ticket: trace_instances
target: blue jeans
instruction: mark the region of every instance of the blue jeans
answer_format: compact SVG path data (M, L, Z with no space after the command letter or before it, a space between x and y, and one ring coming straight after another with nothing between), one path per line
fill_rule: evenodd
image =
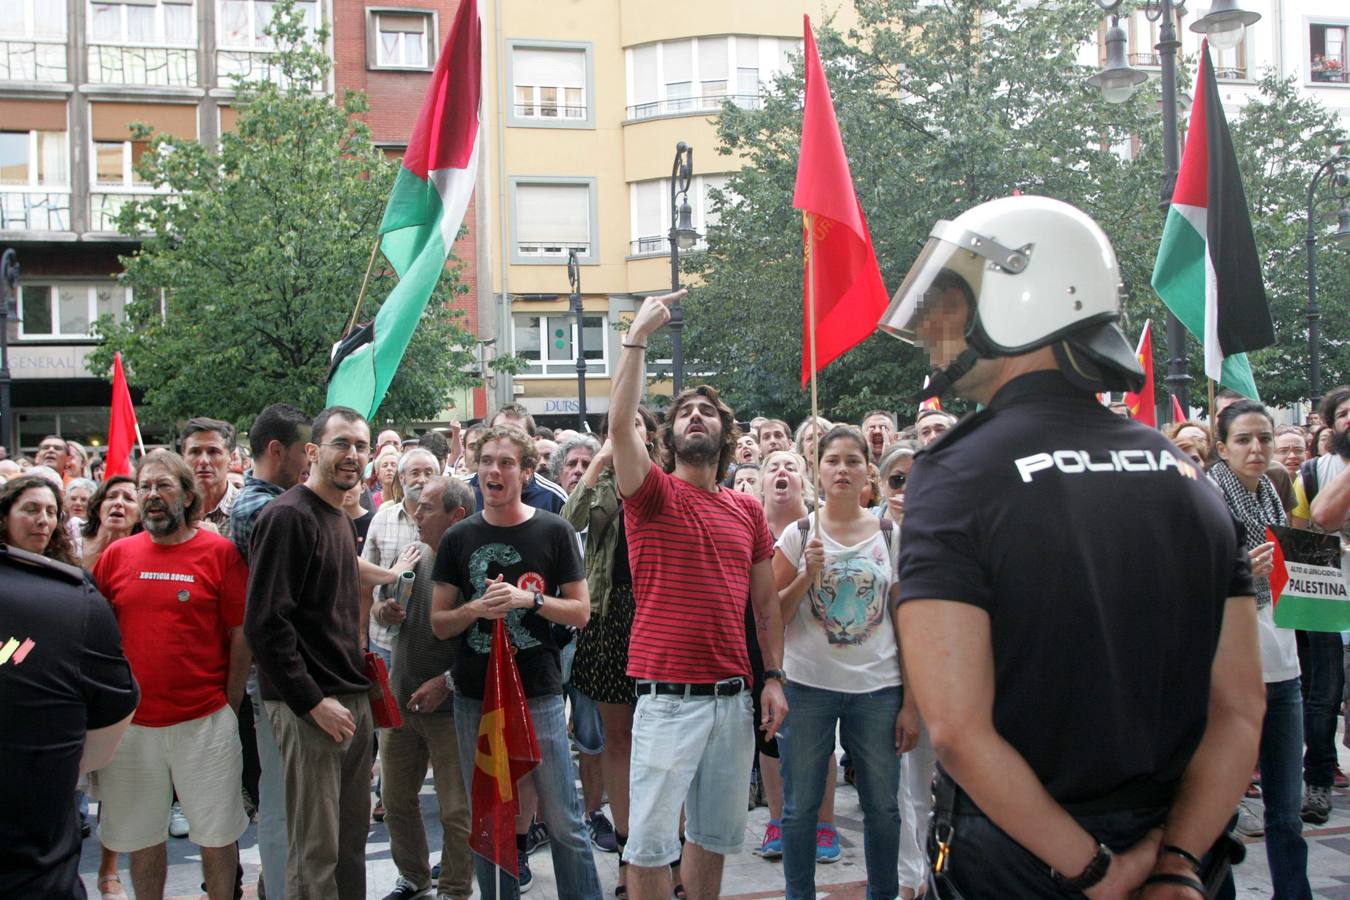
M790 711L779 741L784 801L782 825L786 895L789 900L815 898L816 828L828 758L833 751L836 723L850 750L864 822L864 848L869 900L889 900L899 894L898 871L901 820L899 807L900 761L895 745L895 724L902 702L902 689L898 686L869 693L853 694L810 687L790 682L784 688Z
M526 698L541 753L541 764L530 773L537 791L539 815L548 828L551 838L550 846L558 896L580 900L603 900L574 778L562 695ZM459 754L467 795L472 798L472 782L483 702L456 693L454 697L454 722L457 733ZM498 895L499 870L489 861L475 853L473 859L480 892L484 897L497 897L501 900L516 900L519 895L517 881L501 874L502 892Z
M1277 900L1311 900L1312 895L1307 875L1307 846L1301 832L1302 768L1300 761L1303 748L1303 707L1299 677L1287 681L1266 683L1266 709L1260 742L1259 763L1264 810L1265 844L1274 895Z
M289 853L284 771L278 744L271 720L265 711L256 682L256 674L250 673L248 695L253 706L255 725L255 736L260 764L259 801L257 821L257 841L264 884L280 893L285 891L288 851Z
M1337 762L1336 727L1344 689L1344 647L1340 633L1308 632L1305 674L1308 684L1308 695L1304 709L1304 731L1306 747L1303 763L1304 778L1310 786L1331 787L1333 782L1333 771Z

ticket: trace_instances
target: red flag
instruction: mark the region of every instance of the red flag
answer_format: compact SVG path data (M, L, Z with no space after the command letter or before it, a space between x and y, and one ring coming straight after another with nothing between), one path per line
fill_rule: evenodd
M873 333L889 301L880 273L865 217L857 200L829 90L811 30L809 16L804 16L805 64L805 106L793 206L803 211L806 257L802 376L803 388L812 376L809 346L811 325L816 328L816 373Z
M918 409L923 410L933 409L934 410L941 410L942 408L939 396L934 396L920 402ZM923 388L928 388L931 380L929 376L925 376Z
M1185 412L1182 408L1175 394L1171 395L1172 418L1174 423L1188 420Z
M131 474L130 456L132 448L137 441L138 427L134 408L124 374L120 352L115 352L114 358L112 396L104 474L104 480L115 475Z
M519 805L515 786L520 778L540 764L541 756L515 662L506 637L503 621L499 618L494 624L472 779L472 813L470 845L473 850L514 877L518 875L515 835L515 819Z
M1289 580L1287 565L1280 541L1271 528L1267 527L1266 535L1268 540L1274 543L1273 556L1273 569L1268 579L1272 597L1272 605L1277 604L1280 597Z
M1157 427L1153 358L1151 335L1151 321L1146 321L1137 348L1136 355L1145 373L1144 385L1139 392L1127 392L1124 401L1129 408L1133 419L1151 427Z

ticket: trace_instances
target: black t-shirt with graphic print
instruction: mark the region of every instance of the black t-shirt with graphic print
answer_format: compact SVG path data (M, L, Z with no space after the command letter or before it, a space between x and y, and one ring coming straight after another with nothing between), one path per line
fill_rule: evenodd
M533 516L521 524L502 528L488 523L480 512L453 526L441 539L433 571L433 581L454 585L459 590L461 603L469 602L484 594L490 580L502 575L505 581L528 592L539 591L548 596L560 596L562 584L586 579L573 528L562 518L543 510L533 510ZM549 621L531 609L512 609L505 618L508 641L513 645L525 697L562 694L559 648L551 634ZM453 674L457 690L469 698L483 699L493 621L479 618L462 634Z

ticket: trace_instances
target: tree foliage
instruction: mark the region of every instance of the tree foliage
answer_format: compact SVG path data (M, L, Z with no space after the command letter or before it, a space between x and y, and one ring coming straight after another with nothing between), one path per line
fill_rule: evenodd
M326 36L307 34L299 13L279 2L269 30L276 45L275 80L238 83L236 132L223 134L218 151L195 142L158 135L138 166L141 178L163 192L121 210L121 231L141 237L140 249L124 259L123 282L134 291L123 322L99 321L104 340L92 364L107 371L114 351L122 351L131 385L144 388L148 417L166 424L204 413L245 425L265 405L284 400L316 413L324 404L330 351L353 312L397 167L373 143L360 115L367 109L363 94L348 91L339 103L323 92L331 63L320 48ZM472 334L461 327L448 301L464 289L453 268L440 281L380 411L379 419L398 422L431 418L447 406L452 390L476 383ZM378 256L366 284L361 320L371 318L397 279Z
M1125 330L1136 336L1146 318L1155 319L1155 367L1160 386L1166 369L1164 310L1149 282L1162 228L1161 191L1163 171L1157 82L1146 83L1127 104L1111 105L1082 83L1093 71L1079 62L1079 47L1095 42L1101 11L1094 4L973 0L858 0L860 24L846 35L816 23L817 36L860 203L867 214L884 281L896 290L936 220L955 216L980 202L1018 192L1056 197L1088 211L1111 237L1120 260L1125 291ZM791 207L801 123L802 72L799 64L770 90L759 110L725 107L719 121L720 153L742 155L747 164L730 179L706 253L687 262L705 281L687 303L687 340L692 370L712 371L732 403L760 412L800 419L810 402L799 386L802 315L801 214ZM1280 326L1280 346L1256 357L1258 385L1277 403L1297 394L1303 355L1295 344L1299 327L1287 320L1302 286L1286 256L1297 251L1289 230L1303 201L1297 184L1311 162L1327 156L1331 116L1296 95L1291 85L1267 78L1251 111L1234 133L1242 158ZM821 411L853 422L873 407L914 414L913 396L929 367L917 349L877 334L822 373ZM1189 342L1195 375L1203 376L1196 344ZM1195 63L1180 65L1183 84Z

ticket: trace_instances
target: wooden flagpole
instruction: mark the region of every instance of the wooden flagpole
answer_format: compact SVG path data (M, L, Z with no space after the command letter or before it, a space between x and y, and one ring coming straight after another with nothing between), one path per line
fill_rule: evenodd
M813 535L818 540L821 535L821 520L822 495L819 477L820 453L820 436L819 431L816 329L816 289L814 240L814 216L804 211L803 218L807 231L807 255L806 276L808 281L807 294L807 321L809 337L809 349L811 408L810 433L814 435L812 470L810 475L816 487L817 507L815 511ZM815 579L815 589L820 589L821 576L818 572Z
M1214 379L1208 379L1208 403L1207 416L1210 423L1211 429L1215 428L1216 418L1214 411L1215 405L1216 385Z
M347 327L343 333L344 337L351 333L359 314L367 287L373 264L381 242L380 235L377 234L368 262L355 306Z

